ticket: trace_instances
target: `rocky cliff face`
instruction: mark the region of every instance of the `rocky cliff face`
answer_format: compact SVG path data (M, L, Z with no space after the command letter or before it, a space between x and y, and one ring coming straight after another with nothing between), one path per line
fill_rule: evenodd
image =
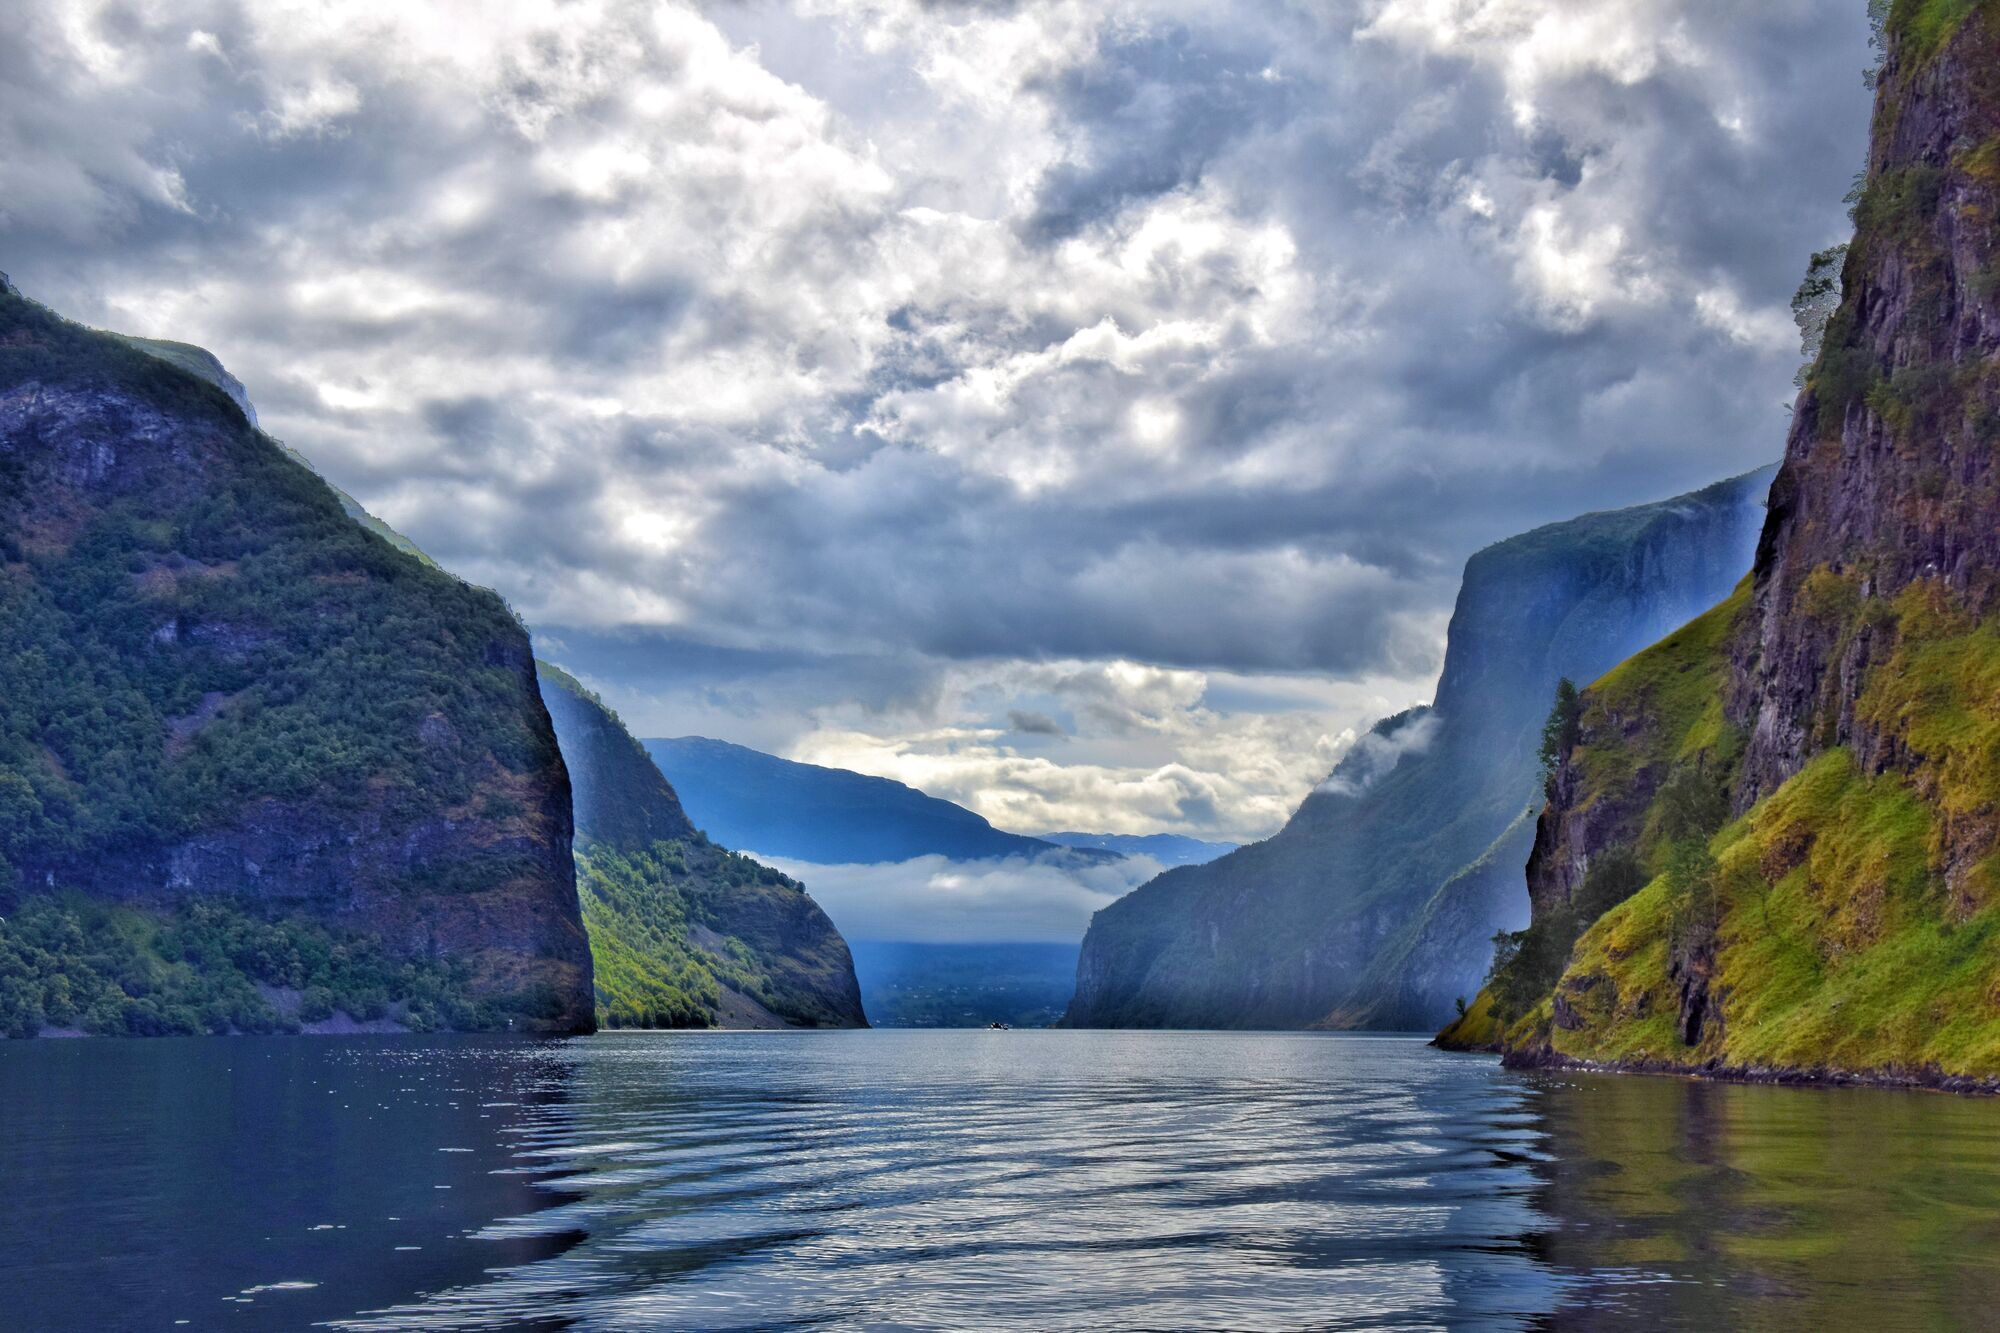
M230 396L159 356L63 321L11 291L0 293L0 679L0 898L71 893L158 913L195 899L226 902L259 918L318 922L393 960L449 971L457 1014L555 1032L590 1028L590 962L574 893L568 780L537 687L526 633L498 599L407 558L353 526L325 485L255 430Z
M574 782L578 885L596 964L596 997L600 1022L613 1027L780 1027L867 1026L848 945L802 885L768 867L713 844L690 823L671 784L614 713L572 677L543 662L544 693Z
M1773 791L1822 749L1851 744L1864 768L1892 761L1881 733L1855 716L1859 682L1884 655L1887 637L1878 624L1847 625L1836 602L1888 600L1922 580L1975 618L1991 608L2000 579L2000 472L1994 457L2000 426L2000 266L1995 253L2000 191L2000 80L1993 5L1899 5L1895 48L1881 79L1866 183L1844 277L1847 298L1829 325L1823 356L1800 398L1759 555L1750 623L1733 664L1729 717L1749 732L1740 797L1745 804Z
M1472 1038L1503 1045L1516 1060L1937 1082L2000 1077L2000 1021L1989 986L2000 959L1987 942L2000 924L2000 764L2000 467L2000 4L1900 0L1891 12L1865 189L1845 267L1843 299L1798 405L1750 583L1687 630L1628 661L1586 693L1581 728L1541 817L1528 877L1537 931L1587 927L1546 995L1487 996L1490 1019ZM1579 908L1595 866L1632 855L1652 881L1620 905Z
M1433 1027L1479 985L1496 930L1522 925L1526 910L1517 888L1530 833L1525 815L1537 791L1536 742L1557 679L1590 677L1712 603L1749 567L1768 469L1672 500L1555 524L1490 547L1470 560L1452 621L1436 706L1387 720L1305 802L1280 834L1205 865L1171 870L1098 914L1086 938L1068 1022L1076 1026Z

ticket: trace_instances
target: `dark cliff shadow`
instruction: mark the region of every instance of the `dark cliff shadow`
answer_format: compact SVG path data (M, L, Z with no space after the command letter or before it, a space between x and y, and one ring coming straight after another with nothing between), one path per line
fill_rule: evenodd
M489 1223L537 1211L560 1199L541 1184L553 1172L516 1156L522 1138L566 1106L572 1072L561 1043L479 1037L313 1037L14 1042L0 1048L0 1099L9 1123L0 1140L0 1227L1 1323L20 1328L91 1327L301 1327L477 1280L489 1267L531 1262L562 1252L575 1238L560 1235L480 1236Z

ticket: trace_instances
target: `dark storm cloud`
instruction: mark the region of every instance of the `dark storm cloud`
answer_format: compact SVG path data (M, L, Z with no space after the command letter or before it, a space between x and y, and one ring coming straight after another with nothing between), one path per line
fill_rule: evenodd
M1026 735L1036 735L1058 737L1066 735L1066 730L1057 720L1045 714L1015 709L1008 712L1009 725L1012 731Z
M1069 153L1045 172L1024 231L1040 243L1064 239L1136 202L1198 181L1208 164L1231 143L1284 115L1290 89L1267 75L1271 53L1262 49L1235 50L1208 44L1217 37L1173 25L1159 32L1101 46L1096 61L1062 70L1041 87L1031 80L1027 87L1050 99L1073 142Z

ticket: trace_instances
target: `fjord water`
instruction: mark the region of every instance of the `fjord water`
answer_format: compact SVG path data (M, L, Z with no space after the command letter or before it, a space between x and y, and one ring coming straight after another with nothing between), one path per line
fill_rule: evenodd
M459 1037L20 1042L0 1044L1 1324L27 1328L299 1327L322 1321L344 1328L756 1328L787 1325L1072 1328L1530 1327L1958 1326L2000 1301L2000 1103L1918 1094L1728 1086L1639 1077L1522 1075L1404 1038L1234 1033L935 1032L622 1034L546 1044Z

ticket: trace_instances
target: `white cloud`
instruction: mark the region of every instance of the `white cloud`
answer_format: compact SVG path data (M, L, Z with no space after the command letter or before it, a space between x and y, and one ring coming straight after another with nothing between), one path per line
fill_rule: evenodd
M1372 730L1353 739L1338 769L1314 789L1320 794L1358 797L1396 768L1404 757L1426 753L1435 737L1442 720L1434 713L1426 713L1386 733Z
M1459 564L1478 545L1581 510L1657 498L1767 461L1795 358L1784 307L1807 251L1836 240L1864 123L1865 20L1796 0L1730 9L1665 0L1381 0L1330 8L1068 0L962 5L900 0L731 6L577 0L438 5L28 0L0 51L0 263L27 291L88 322L211 346L249 386L266 425L454 569L502 591L622 703L663 721L917 779L1014 826L1263 833L1327 770L1341 734L1428 693ZM1008 732L1010 711L1061 720L1069 736Z
M1160 864L1148 858L1131 858L1092 866L1057 857L962 862L934 855L892 864L830 866L759 856L764 861L801 880L847 939L928 942L1074 942L1081 939L1093 913L1160 872Z

